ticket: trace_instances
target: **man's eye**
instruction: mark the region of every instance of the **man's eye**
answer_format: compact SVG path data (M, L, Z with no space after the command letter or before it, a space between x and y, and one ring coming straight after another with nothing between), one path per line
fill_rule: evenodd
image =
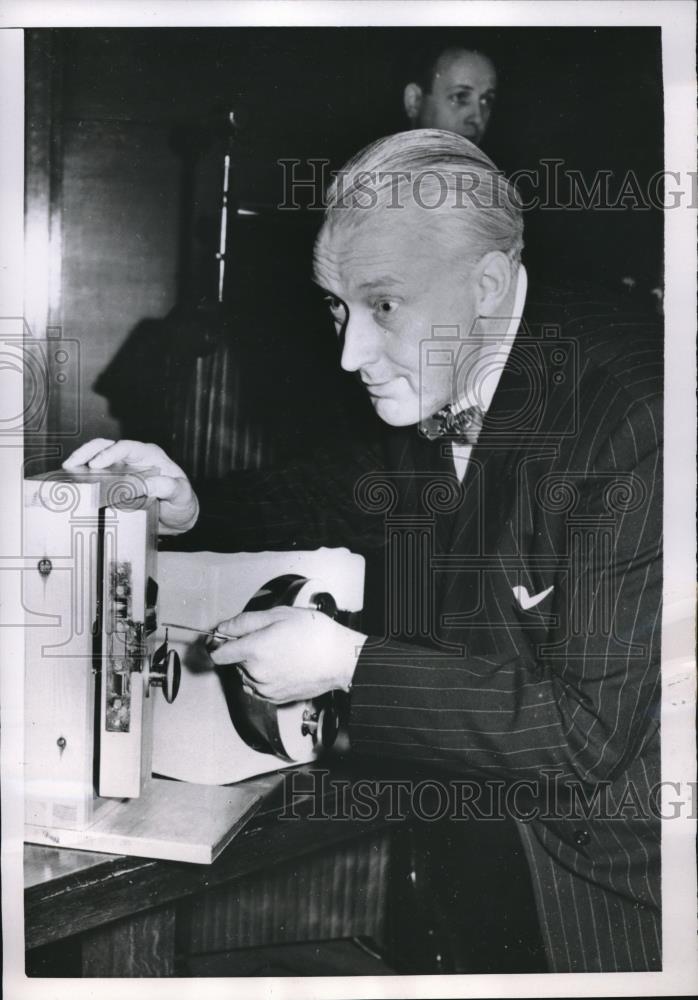
M464 106L468 103L470 95L468 91L462 91L451 95L449 99L454 106Z
M333 296L326 296L324 300L333 316L338 317L344 313L344 305L342 301Z
M376 303L375 310L379 315L384 316L392 315L398 309L398 303L392 300L380 300Z
M483 96L480 102L482 106L488 109L492 108L495 102L495 97L492 95L488 96Z

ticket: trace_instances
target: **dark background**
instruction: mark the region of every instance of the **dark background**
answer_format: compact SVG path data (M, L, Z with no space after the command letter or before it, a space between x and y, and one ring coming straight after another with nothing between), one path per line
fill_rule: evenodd
M617 192L623 175L633 169L641 184L664 166L660 34L657 28L516 28L488 30L374 28L327 28L65 31L66 112L83 115L109 108L111 113L155 125L193 122L231 104L241 108L244 122L237 182L242 199L277 205L284 197L279 158L327 158L335 169L366 143L405 127L401 95L418 52L438 44L475 46L490 55L498 69L499 96L483 147L504 172L537 167L544 158L564 159L564 169L580 169L589 180L600 169L614 171L611 189ZM545 244L546 274L582 270L586 277L602 280L626 264L630 273L657 274L661 260L661 226L659 212L627 211L588 213L581 223L570 226L569 212L551 210L544 221L527 219L531 244Z
M70 447L97 434L158 439L193 473L203 470L194 446L180 441L185 397L207 388L185 384L198 356L225 342L234 349L236 407L219 433L247 441L221 452L214 470L274 463L372 427L372 418L350 377L339 373L332 329L312 295L310 253L320 213L277 211L285 193L279 159L327 159L335 169L367 142L405 127L401 94L419 50L439 43L477 48L491 56L499 74L499 97L482 147L505 172L539 168L542 159L561 159L565 170L580 170L589 185L598 170L612 171L613 198L631 169L642 187L664 165L660 32L650 28L517 28L491 29L368 28L98 29L31 32L28 45L49 40L62 94L55 124L60 135L61 208L63 221L62 329L80 344L81 431ZM650 289L662 283L662 212L629 207L618 211L528 210L524 259L533 282L591 281L628 296L623 278L634 278L636 303L653 305ZM238 218L231 231L233 259L228 275L225 324L201 310L183 324L182 315L213 295L224 114L232 106L243 122L233 149L232 186L239 203L261 214ZM33 114L30 79L28 117Z

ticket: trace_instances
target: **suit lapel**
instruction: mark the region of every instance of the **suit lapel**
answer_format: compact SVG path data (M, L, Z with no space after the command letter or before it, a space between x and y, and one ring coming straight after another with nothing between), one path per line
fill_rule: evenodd
M530 410L531 394L531 352L527 329L522 322L514 342L483 425L478 441L471 454L464 482L466 500L457 519L451 541L459 552L464 546L469 551L484 554L492 551L501 525L513 506L516 496L516 464L518 455L525 446L530 432L525 417ZM474 506L478 509L477 538L466 543L462 531L472 531L474 526L472 512Z
M509 555L519 555L520 540L516 535L515 513L520 487L519 468L522 458L545 430L550 384L546 353L523 319L477 441L471 454L463 484L463 500L454 512L435 515L434 554L452 554L462 557L495 556L501 549L501 538L509 522L512 538L505 546ZM400 513L406 516L424 514L423 498L424 474L449 474L456 478L449 447L425 442L414 426L389 433L389 467L398 472L397 487ZM487 572L462 568L435 575L435 604L439 614L466 613L487 617L498 609L488 608ZM511 587L522 583L531 594L540 589L522 565L522 572L512 572ZM464 634L460 628L456 636L462 640Z
M464 569L459 573L448 573L443 583L441 602L444 613L474 615L474 620L495 622L513 600L512 591L515 586L525 586L528 593L536 593L539 588L528 572L528 551L521 550L530 540L521 536L520 505L530 502L522 475L525 459L545 434L547 420L550 383L546 352L522 320L476 446L471 453L464 482L465 497L462 508L456 513L448 549L458 556L505 557L521 561L520 570L509 562L499 570L495 567L478 571Z

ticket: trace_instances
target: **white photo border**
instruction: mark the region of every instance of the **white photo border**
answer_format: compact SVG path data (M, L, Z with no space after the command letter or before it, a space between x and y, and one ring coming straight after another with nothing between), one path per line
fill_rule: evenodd
M0 450L0 603L3 609L0 629L2 722L4 988L10 1000L29 998L120 998L126 988L130 997L229 998L233 984L237 997L350 998L358 997L631 996L693 995L698 978L696 903L695 804L696 755L695 732L695 489L696 191L689 204L665 214L666 423L664 604L663 649L671 652L663 667L662 765L665 782L680 782L680 791L665 787L665 806L684 800L682 818L664 824L662 848L663 882L663 972L657 973L571 974L362 978L262 979L149 979L145 980L27 979L24 974L22 852L22 683L23 642L21 629L7 624L21 620L18 567L7 552L17 534L22 467L21 441L4 438ZM382 2L229 2L172 0L144 3L140 0L54 0L50 2L4 0L0 20L0 317L23 315L23 27L320 26L624 26L653 25L662 29L665 126L665 167L696 183L696 143L695 4L690 0L579 3L568 0L505 2ZM0 386L7 407L22 407L22 379L1 371Z

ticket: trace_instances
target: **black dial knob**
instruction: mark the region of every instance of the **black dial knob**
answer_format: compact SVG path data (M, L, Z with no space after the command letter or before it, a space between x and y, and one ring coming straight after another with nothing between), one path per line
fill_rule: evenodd
M146 696L149 696L151 687L160 687L167 702L171 704L176 698L181 683L181 665L180 658L176 650L168 648L166 641L154 654L146 679Z
M330 593L324 592L312 594L311 600L311 604L317 610L325 614L329 617L334 619L337 615L337 605L333 596Z

